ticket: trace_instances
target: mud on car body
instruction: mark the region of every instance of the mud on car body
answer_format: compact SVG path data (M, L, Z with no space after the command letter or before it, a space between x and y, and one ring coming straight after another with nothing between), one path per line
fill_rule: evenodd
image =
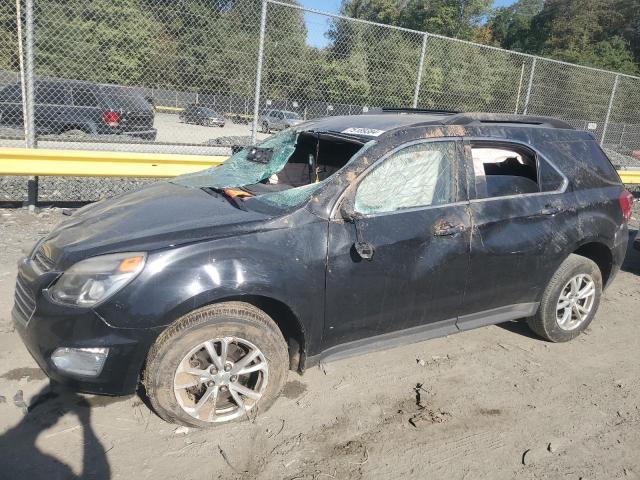
M626 251L631 197L592 135L553 119L512 115L384 112L368 115L320 119L290 128L232 156L222 165L81 208L43 239L20 264L13 315L18 331L39 365L54 380L85 392L116 395L134 392L141 381L156 412L168 421L201 427L241 418L258 405L262 412L276 400L288 371L357 354L525 317L535 332L553 342L574 339L593 320L603 289L617 273Z

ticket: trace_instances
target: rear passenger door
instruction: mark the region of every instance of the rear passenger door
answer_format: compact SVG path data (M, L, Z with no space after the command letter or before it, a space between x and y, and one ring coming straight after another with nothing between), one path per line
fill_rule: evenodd
M66 84L62 82L36 82L35 89L35 106L34 108L36 129L41 133L48 133L57 134L62 133L69 127L68 122L68 118L69 114L72 110L69 90Z
M533 313L539 298L550 277L566 254L564 232L568 225L574 225L566 177L546 158L526 144L499 140L465 140L466 157L471 171L469 188L472 196L470 203L472 227L470 246L470 276L458 325L462 329L498 322L501 315L512 317L516 314L524 317Z

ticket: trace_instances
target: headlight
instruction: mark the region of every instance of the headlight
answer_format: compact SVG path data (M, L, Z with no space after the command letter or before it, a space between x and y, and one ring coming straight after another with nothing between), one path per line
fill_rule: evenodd
M58 302L84 307L92 306L114 294L137 276L143 269L146 257L146 253L138 252L132 253L122 253L105 255L91 258L76 263L64 273L50 290L51 296Z

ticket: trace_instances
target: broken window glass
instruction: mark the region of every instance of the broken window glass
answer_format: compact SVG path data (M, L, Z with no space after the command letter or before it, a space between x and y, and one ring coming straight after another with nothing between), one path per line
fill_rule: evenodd
M355 211L364 214L370 214L394 211L407 208L444 204L455 201L455 173L457 166L457 151L455 141L442 141L417 144L400 150L385 160L365 177L358 187L355 198Z
M311 197L312 194L329 181L330 176L321 181L312 183L306 185L277 192L261 194L255 198L272 206L283 208L291 208L301 204ZM360 150L356 154L352 156L347 164L354 162L360 157L369 149L374 146L377 142L373 140L364 144Z
M481 181L479 187L477 181L476 192L478 198L490 198L520 194L535 193L539 191L537 180L536 157L535 153L522 146L514 146L513 150L504 145L492 145L488 143L473 145L472 150L472 155L476 177L485 178L486 195Z
M281 170L294 152L296 144L297 132L291 128L269 138L260 144L257 152L251 148L245 149L233 155L221 165L197 172L176 177L170 182L189 187L198 188L235 188L260 182Z

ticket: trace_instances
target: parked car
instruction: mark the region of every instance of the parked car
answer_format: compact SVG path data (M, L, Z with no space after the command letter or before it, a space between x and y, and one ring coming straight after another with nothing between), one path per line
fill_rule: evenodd
M274 131L285 129L302 123L302 120L296 112L282 110L268 109L262 111L259 120L260 127L263 133L270 133Z
M534 332L551 342L565 342L578 336L593 321L604 289L618 273L627 245L632 198L592 134L548 118L515 115L384 112L374 114L318 119L278 133L257 146L240 151L218 167L163 182L79 209L37 244L30 255L20 262L12 314L18 332L36 361L52 380L84 392L114 395L132 394L141 382L156 413L169 422L200 427L246 418L250 410L264 412L280 394L290 368L301 373L312 365L525 317Z
M225 127L225 117L210 108L194 104L191 104L184 109L179 115L180 120L186 123L192 123L207 126L212 126Z
M154 110L143 94L130 88L112 85L103 85L87 82L65 80L35 81L35 96L34 119L37 134L42 135L50 134L55 135L65 134L78 135L126 135L148 140L155 140L158 131L154 128ZM23 112L21 88L19 84L12 84L0 90L0 125L23 129Z

